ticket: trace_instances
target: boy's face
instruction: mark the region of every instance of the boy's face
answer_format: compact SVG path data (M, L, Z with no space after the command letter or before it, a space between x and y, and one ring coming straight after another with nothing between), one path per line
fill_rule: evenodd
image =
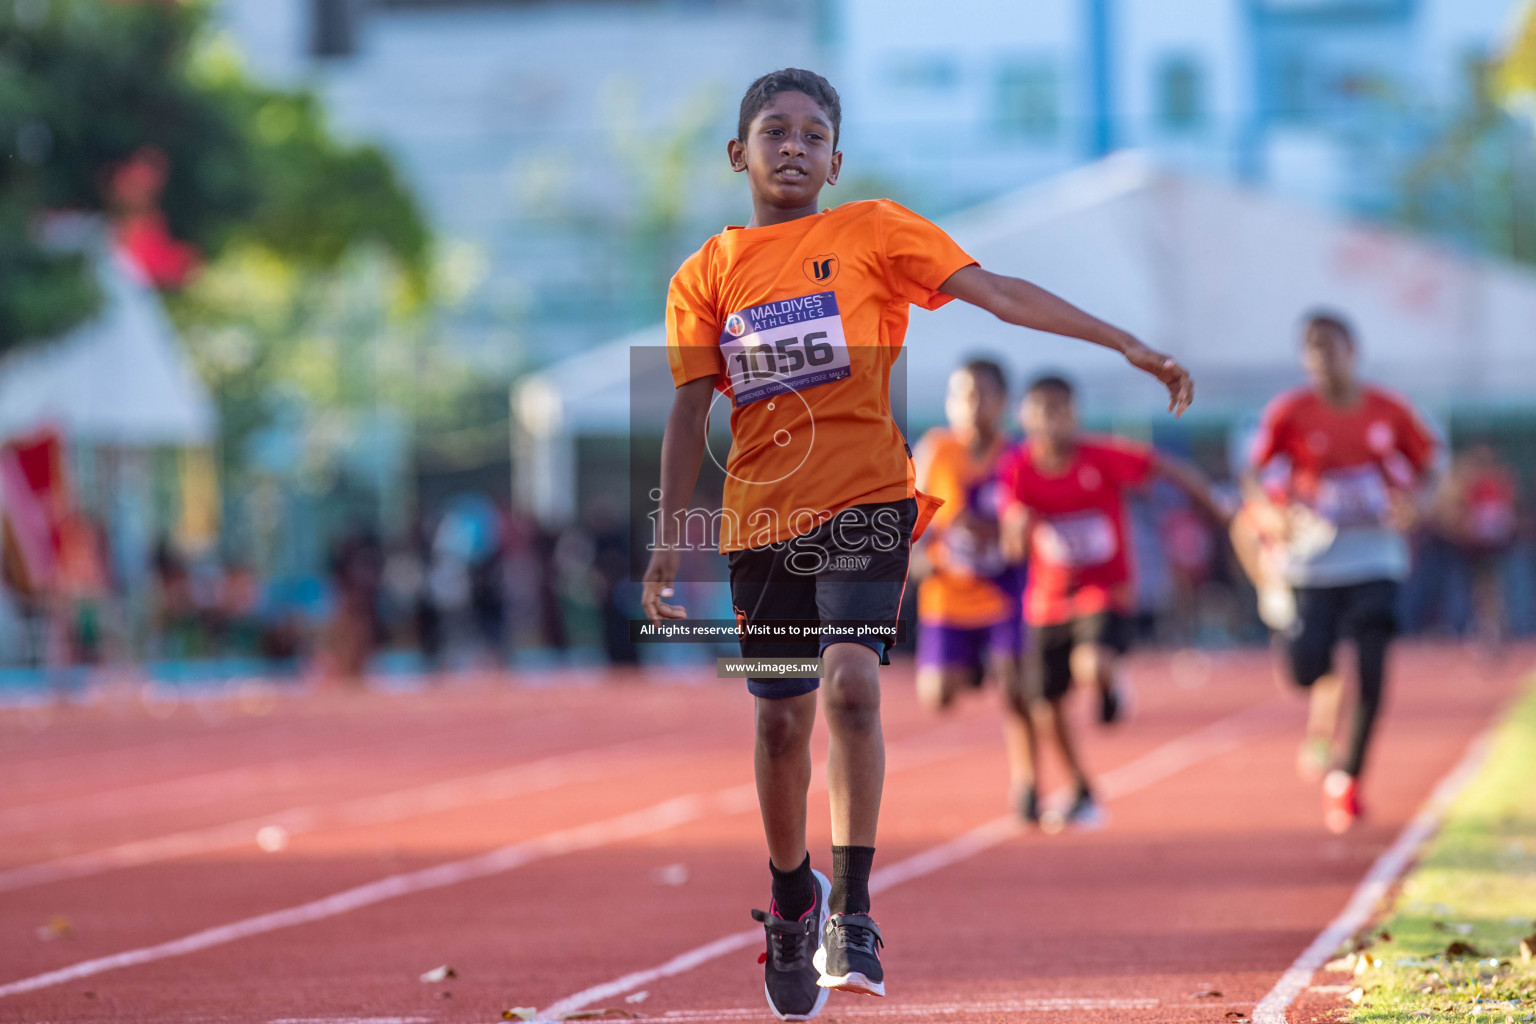
M945 402L946 417L952 429L964 434L995 433L1003 413L1006 399L990 376L984 374L978 375L964 369L958 369L949 378Z
M1054 388L1041 388L1026 395L1020 410L1020 422L1029 437L1047 442L1053 446L1061 447L1071 443L1077 432L1077 422L1074 401L1070 396Z
M1342 332L1328 324L1315 324L1307 327L1303 344L1302 361L1309 378L1315 387L1327 390L1352 384L1354 379L1355 353L1352 341Z
M746 139L729 141L728 153L733 171L747 171L753 195L775 207L791 209L814 205L822 187L836 182L843 154L834 150L832 124L820 105L806 93L787 90L774 95L767 106L752 119Z

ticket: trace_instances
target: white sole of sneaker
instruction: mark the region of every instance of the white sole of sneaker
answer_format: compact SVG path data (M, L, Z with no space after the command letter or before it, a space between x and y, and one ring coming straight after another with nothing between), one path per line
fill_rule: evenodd
M883 982L873 982L860 972L854 972L838 977L828 976L825 972L825 953L823 948L819 948L813 956L813 964L821 975L817 983L825 990L836 990L882 997L886 994Z
M821 1013L825 1006L830 992L824 988L819 992L811 1010L804 1014L782 1014L774 1005L765 981L765 998L772 1013L777 1019L785 1021L800 1021L813 1019ZM829 904L831 884L824 874L813 869L813 873L819 892L820 909L817 932L818 944L830 915ZM817 965L821 952L820 945L813 956L813 965Z
M824 975L819 979L818 984L827 990L834 990L882 997L886 994L883 982L872 982L861 973L853 972L847 975L835 978Z

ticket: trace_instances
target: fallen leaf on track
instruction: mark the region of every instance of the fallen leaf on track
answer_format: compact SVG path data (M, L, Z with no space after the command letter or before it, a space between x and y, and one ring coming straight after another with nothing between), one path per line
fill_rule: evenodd
M502 1011L501 1018L504 1021L510 1021L514 1020L525 1021L532 1020L538 1010L534 1007L513 1007Z
M606 1019L611 1017L636 1019L643 1018L643 1014L625 1010L612 1008L602 1008L591 1010L581 1010L561 1015L558 1019L563 1021L592 1020Z
M1208 998L1219 998L1224 994L1218 990L1211 989L1196 992L1191 994L1191 998L1201 999Z
M71 937L73 933L72 925L70 919L63 915L53 915L48 922L35 930L36 937L41 941L50 941L54 939Z
M424 983L437 983L458 977L457 971L449 965L443 965L420 974L420 981Z

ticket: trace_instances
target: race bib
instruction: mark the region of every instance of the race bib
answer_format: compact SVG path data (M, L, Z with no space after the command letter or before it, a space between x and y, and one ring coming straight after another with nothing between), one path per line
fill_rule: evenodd
M835 294L829 291L763 304L729 315L719 341L738 407L792 390L800 391L850 377L851 366Z
M1336 526L1343 527L1378 525L1386 520L1390 506L1388 490L1379 469L1374 465L1364 465L1348 469L1328 471L1322 474L1317 492L1316 509L1318 514Z
M1108 562L1119 553L1119 540L1110 516L1100 511L1095 510L1074 515L1054 517L1039 523L1035 529L1035 545L1038 552L1046 561L1075 570L1101 565Z
M993 479L988 479L967 488L965 505L968 515L952 523L946 535L950 564L976 577L990 578L1001 573L1008 567L1000 543L997 512L1000 502L1000 485Z

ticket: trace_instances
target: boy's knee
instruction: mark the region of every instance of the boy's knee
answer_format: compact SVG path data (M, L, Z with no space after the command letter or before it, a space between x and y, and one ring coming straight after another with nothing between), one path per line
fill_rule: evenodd
M1079 644L1071 651L1070 662L1073 679L1082 684L1095 685L1106 680L1113 667L1114 653L1108 649L1095 644Z
M756 733L758 745L771 757L782 757L807 749L814 716L808 716L796 701L761 701L756 714Z
M867 728L878 722L880 699L878 672L875 664L865 664L862 659L838 658L830 661L827 673L822 682L823 707L830 726L834 728Z

